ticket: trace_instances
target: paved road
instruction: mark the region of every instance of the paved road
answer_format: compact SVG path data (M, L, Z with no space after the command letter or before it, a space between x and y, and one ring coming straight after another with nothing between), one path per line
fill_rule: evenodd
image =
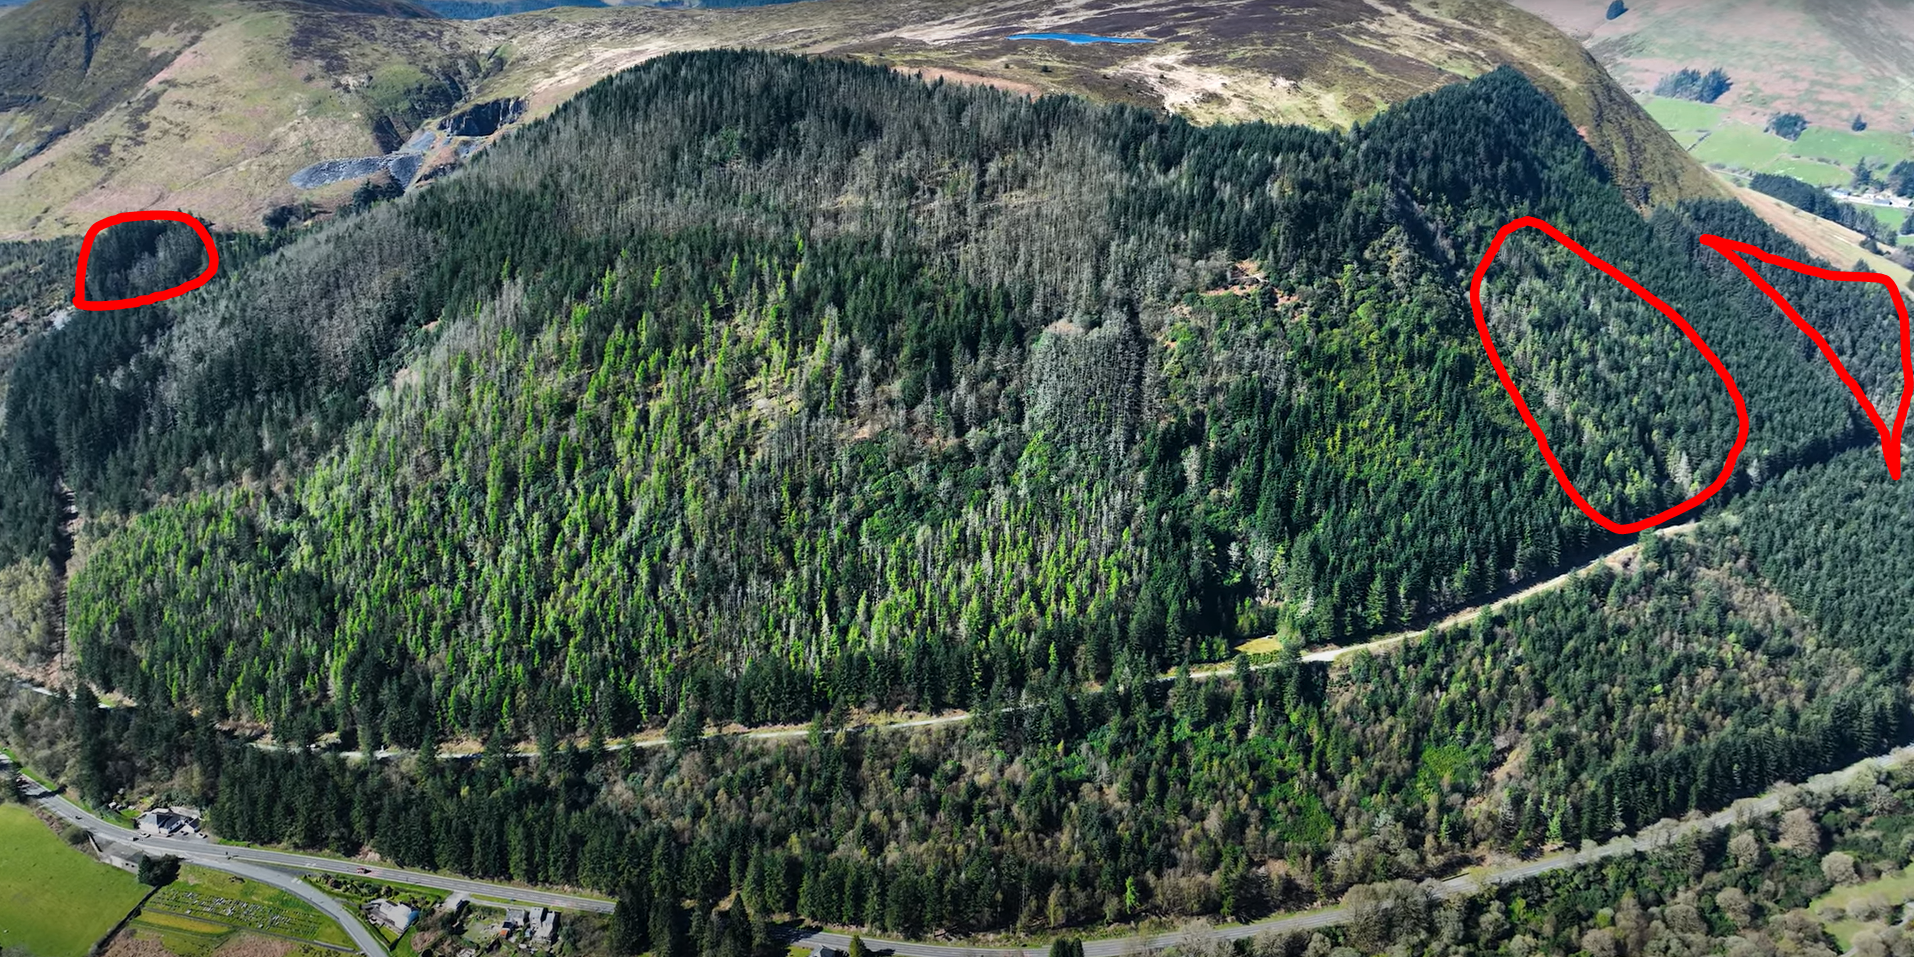
M317 904L343 923L370 957L387 957L374 937L333 899L278 869L360 876L361 865L325 857L216 843L205 839L175 839L139 836L136 832L105 821L55 793L38 797L40 804L53 813L84 828L101 841L120 844L146 851L172 855L191 863L216 868L281 887ZM363 876L396 883L453 891L520 904L609 913L614 904L600 899L395 868L371 867Z
M340 917L344 910L305 883L271 868L350 874L358 874L358 865L329 858L191 840L143 838L135 842L136 833L100 819L58 795L42 795L37 799L52 812L91 831L97 838L165 852L194 863L217 868L286 888ZM1784 796L1772 792L1735 802L1730 808L1688 821L1662 821L1633 836L1619 837L1605 844L1524 861L1509 862L1439 881L1425 881L1423 885L1434 898L1476 894L1493 886L1666 844L1687 834L1724 827L1739 821L1780 811ZM1252 924L1191 928L1149 936L1086 941L1084 957L1112 957L1206 939L1236 940L1264 933L1311 930L1348 921L1348 909L1333 907ZM372 868L369 876L392 882L469 893L504 901L607 913L613 904L603 900L393 868ZM1048 954L1044 948L992 948L866 938L867 946L904 957L1022 957ZM1914 762L1914 746L1905 746L1803 783L1804 790L1825 792L1839 787L1866 770ZM795 938L800 945L848 947L849 935L813 930ZM387 957L376 941L355 935L369 957ZM356 920L341 920L350 929L364 930Z
M1849 192L1836 192L1835 188L1830 187L1826 191L1828 195L1838 200L1857 205L1914 210L1914 205L1905 201L1881 200L1866 199Z
M1772 792L1735 802L1730 808L1691 821L1663 821L1636 835L1619 837L1602 845L1499 865L1478 872L1421 884L1433 898L1475 895L1493 887L1552 872L1664 845L1689 834L1720 829L1743 820L1776 813L1783 807L1782 794ZM1347 908L1333 907L1251 924L1198 927L1149 936L1085 941L1084 957L1115 957L1209 939L1234 941L1266 933L1307 931L1346 922L1351 917ZM1049 948L986 948L889 941L866 937L864 942L875 950L890 950L902 957L1046 957ZM1886 755L1865 759L1851 766L1810 779L1802 789L1825 792L1842 786L1867 768L1882 769L1897 764L1914 763L1914 746L1900 747ZM849 935L815 932L797 938L800 945L847 947Z
M381 941L371 930L340 902L297 877L274 869L227 860L192 859L181 854L182 859L189 859L194 863L223 871L286 891L306 901L338 922L367 957L390 957ZM120 847L137 849L142 845L126 842Z

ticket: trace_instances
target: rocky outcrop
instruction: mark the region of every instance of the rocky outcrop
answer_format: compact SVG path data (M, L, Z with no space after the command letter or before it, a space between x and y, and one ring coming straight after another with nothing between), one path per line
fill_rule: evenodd
M418 182L421 169L427 166L427 154L448 146L449 163L435 162L427 179L439 174L476 150L485 140L519 119L524 114L525 102L518 98L505 98L475 104L418 130L397 149L382 156L325 160L303 168L292 175L289 180L296 188L307 189L372 176L382 171L389 173L402 188L408 188ZM391 139L397 142L396 131Z

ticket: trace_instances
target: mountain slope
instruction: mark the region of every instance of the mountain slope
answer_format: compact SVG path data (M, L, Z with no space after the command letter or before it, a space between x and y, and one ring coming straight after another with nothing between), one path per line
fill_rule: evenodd
M317 158L377 152L375 129L382 113L405 114L405 97L417 90L474 83L484 67L459 51L454 24L421 17L423 10L400 3L353 3L37 0L0 25L0 45L20 56L0 55L13 71L4 81L12 112L0 114L0 146L8 149L0 173L0 235L77 233L99 218L129 209L186 208L220 228L258 230L265 210L296 199L286 176ZM91 22L99 51L89 63L80 33ZM351 191L347 186L312 198L332 203ZM437 112L458 101L457 94L440 99ZM88 93L84 100L63 92L72 86Z
M695 707L747 721L804 719L816 708L976 705L1032 684L1150 673L1272 627L1317 641L1361 633L1469 600L1603 539L1562 497L1481 361L1460 283L1483 240L1517 208L1546 215L1674 301L1733 367L1756 415L1746 470L1756 478L1865 435L1834 376L1765 309L1758 292L1692 242L1704 228L1790 249L1733 205L1697 204L1643 222L1557 107L1511 70L1412 101L1345 136L1266 125L1198 127L1133 110L943 86L852 64L733 53L664 57L602 83L423 194L328 227L148 320L165 329L132 358L60 373L85 353L54 339L14 382L46 400L8 413L13 485L0 517L16 528L56 473L81 490L94 538L72 591L73 634L88 676L102 685L299 728L414 738L424 725L631 729ZM1664 321L1558 249L1515 243L1491 290L1496 327L1580 487L1610 514L1645 515L1707 481L1733 433L1725 393ZM1777 278L1843 349L1888 327L1851 290ZM1893 374L1892 358L1854 348L1866 382Z
M884 4L823 0L744 9L565 8L476 21L394 18L319 7L168 0L125 15L111 42L143 46L60 137L47 140L62 124L40 116L14 117L14 140L40 152L0 173L0 237L73 233L106 213L152 204L188 208L231 228L255 229L266 211L301 199L332 207L352 192L349 184L298 192L285 179L310 162L383 152L423 120L481 100L525 95L535 118L605 74L664 52L739 45L844 56L1029 91L1069 92L1170 110L1203 121L1262 119L1341 127L1409 97L1504 64L1517 65L1561 102L1634 201L1648 204L1714 194L1715 188L1575 44L1539 20L1494 0L1368 3L1332 0L1277 7L1241 0L1172 9L1143 4L1065 7L1025 0L913 0ZM79 0L39 0L0 25L0 42L51 50L50 59L21 59L21 89L36 90L74 68L75 53L46 38L76 16ZM1004 40L1028 28L1153 36L1160 43L1118 46ZM390 113L394 130L367 141L381 114Z
M538 16L552 25L519 37L521 17L478 24L481 33L523 43L536 73L520 90L562 94L599 74L603 64L623 66L663 51L706 47L721 35L731 42L811 53L840 52L914 68L947 69L971 77L1170 109L1200 121L1259 119L1343 127L1395 102L1504 64L1515 65L1557 99L1631 194L1644 184L1658 201L1719 194L1694 165L1675 155L1653 124L1577 45L1538 19L1494 0L1364 3L1336 0L1275 6L1239 1L1169 8L1141 2L1062 6L1037 2L954 3L931 0L871 5L842 0L809 0L801 4L732 11L691 11L668 14L570 10ZM1076 45L1002 39L1010 34L1035 30L1156 38L1152 45Z
M1904 0L1858 0L1836 3L1789 0L1643 0L1614 20L1603 19L1603 5L1572 0L1518 0L1517 5L1544 17L1584 43L1618 82L1643 100L1698 161L1717 171L1735 194L1778 229L1844 266L1856 262L1912 282L1907 266L1861 244L1861 237L1842 227L1792 214L1792 210L1746 188L1752 174L1783 174L1822 186L1878 189L1888 170L1914 158L1914 89L1906 80L1914 71L1914 8ZM1730 86L1709 104L1653 94L1663 79L1679 70L1708 71L1719 68L1726 74ZM1888 206L1889 196L1876 196L1860 211L1881 217L1884 247L1909 211ZM1768 131L1770 120L1782 113L1802 114L1809 126L1799 138L1785 139ZM1863 161L1873 174L1868 182L1850 183Z
M0 628L45 629L14 610L44 594L62 482L84 513L67 592L75 701L9 705L8 739L73 725L75 789L93 800L134 786L140 770L199 801L222 836L618 894L617 950L745 954L786 916L907 936L1046 930L1303 908L1371 880L1451 875L1486 853L1576 845L1848 761L1908 728L1905 588L1846 589L1834 508L1858 499L1870 541L1904 542L1901 502L1843 385L1762 294L1694 238L1712 231L1801 256L1738 205L1694 200L1641 215L1554 101L1511 68L1412 99L1345 133L1261 124L1195 124L1140 109L939 83L843 60L735 51L664 55L596 84L423 191L234 252L220 280L168 304L78 317L30 342L15 365L0 440ZM1152 679L1271 630L1293 646L1393 629L1616 544L1567 504L1482 359L1464 289L1477 249L1516 212L1543 215L1671 301L1712 343L1748 395L1753 434L1730 491L1754 494L1686 544L1647 537L1626 562L1453 630L1330 668L1282 658L1206 681ZM1579 487L1619 518L1653 511L1707 481L1734 431L1725 392L1664 319L1564 251L1524 235L1487 274L1492 331ZM1874 392L1898 378L1891 315L1863 289L1773 274ZM108 243L110 284L187 265L161 233ZM393 764L223 742L221 728L270 729L277 744L418 749ZM835 733L841 722L957 706L973 720L894 734ZM815 732L767 746L700 733L730 722L814 722ZM600 739L663 726L668 747L601 750ZM476 761L432 761L439 740L484 741ZM0 653L44 653L44 637L0 634ZM138 708L97 709L89 685L137 699ZM1734 541L1736 513L1767 520Z
M1586 44L1624 87L1651 91L1663 77L1679 68L1724 69L1733 84L1718 102L1734 116L1760 126L1778 112L1800 112L1813 124L1846 131L1853 116L1862 115L1872 128L1905 135L1914 125L1914 93L1903 80L1914 72L1914 23L1906 0L1853 0L1827 4L1810 0L1642 0L1628 5L1630 12L1614 20L1604 20L1602 5L1569 0L1517 0L1516 5L1542 16Z

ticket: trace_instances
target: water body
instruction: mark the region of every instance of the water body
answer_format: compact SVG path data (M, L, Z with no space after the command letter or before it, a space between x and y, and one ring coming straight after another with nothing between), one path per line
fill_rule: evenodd
M457 19L480 19L553 8L561 6L598 7L607 6L600 0L421 0L422 5L443 17Z
M1053 40L1076 44L1102 43L1137 44L1156 43L1156 39L1131 37L1114 37L1074 33L1046 33L1023 33L1011 35L1006 39L1015 40Z
M603 8L609 6L643 6L661 9L726 8L760 6L791 2L796 0L625 0L619 3L608 3L604 0L419 0L423 5L442 17L461 19L479 19L563 7ZM0 0L0 6L13 2L24 2L24 0Z

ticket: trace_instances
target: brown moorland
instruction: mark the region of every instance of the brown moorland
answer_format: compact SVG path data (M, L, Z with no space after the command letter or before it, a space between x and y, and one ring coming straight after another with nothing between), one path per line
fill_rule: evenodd
M0 239L70 234L112 211L157 206L187 209L228 228L259 228L265 211L303 198L325 206L349 196L352 183L297 192L286 177L316 160L377 154L381 142L417 123L484 99L523 95L534 118L605 75L670 51L742 46L851 57L952 79L1164 108L1199 122L1265 120L1337 127L1361 121L1394 102L1511 63L1561 102L1633 199L1646 205L1721 190L1575 42L1542 20L1498 0L1325 0L1279 5L1253 0L1153 3L1136 0L819 0L743 9L562 8L472 22L349 12L332 6L231 0L143 0L141 14L123 13L104 42L144 53L125 56L124 77L74 115L65 134L41 113L0 112L0 129L36 124L43 140L0 170ZM47 30L72 32L82 0L36 0L31 13L0 20L0 44L46 41ZM1117 45L1008 40L1026 30L1151 37L1155 44ZM40 69L49 78L77 54L66 50Z

